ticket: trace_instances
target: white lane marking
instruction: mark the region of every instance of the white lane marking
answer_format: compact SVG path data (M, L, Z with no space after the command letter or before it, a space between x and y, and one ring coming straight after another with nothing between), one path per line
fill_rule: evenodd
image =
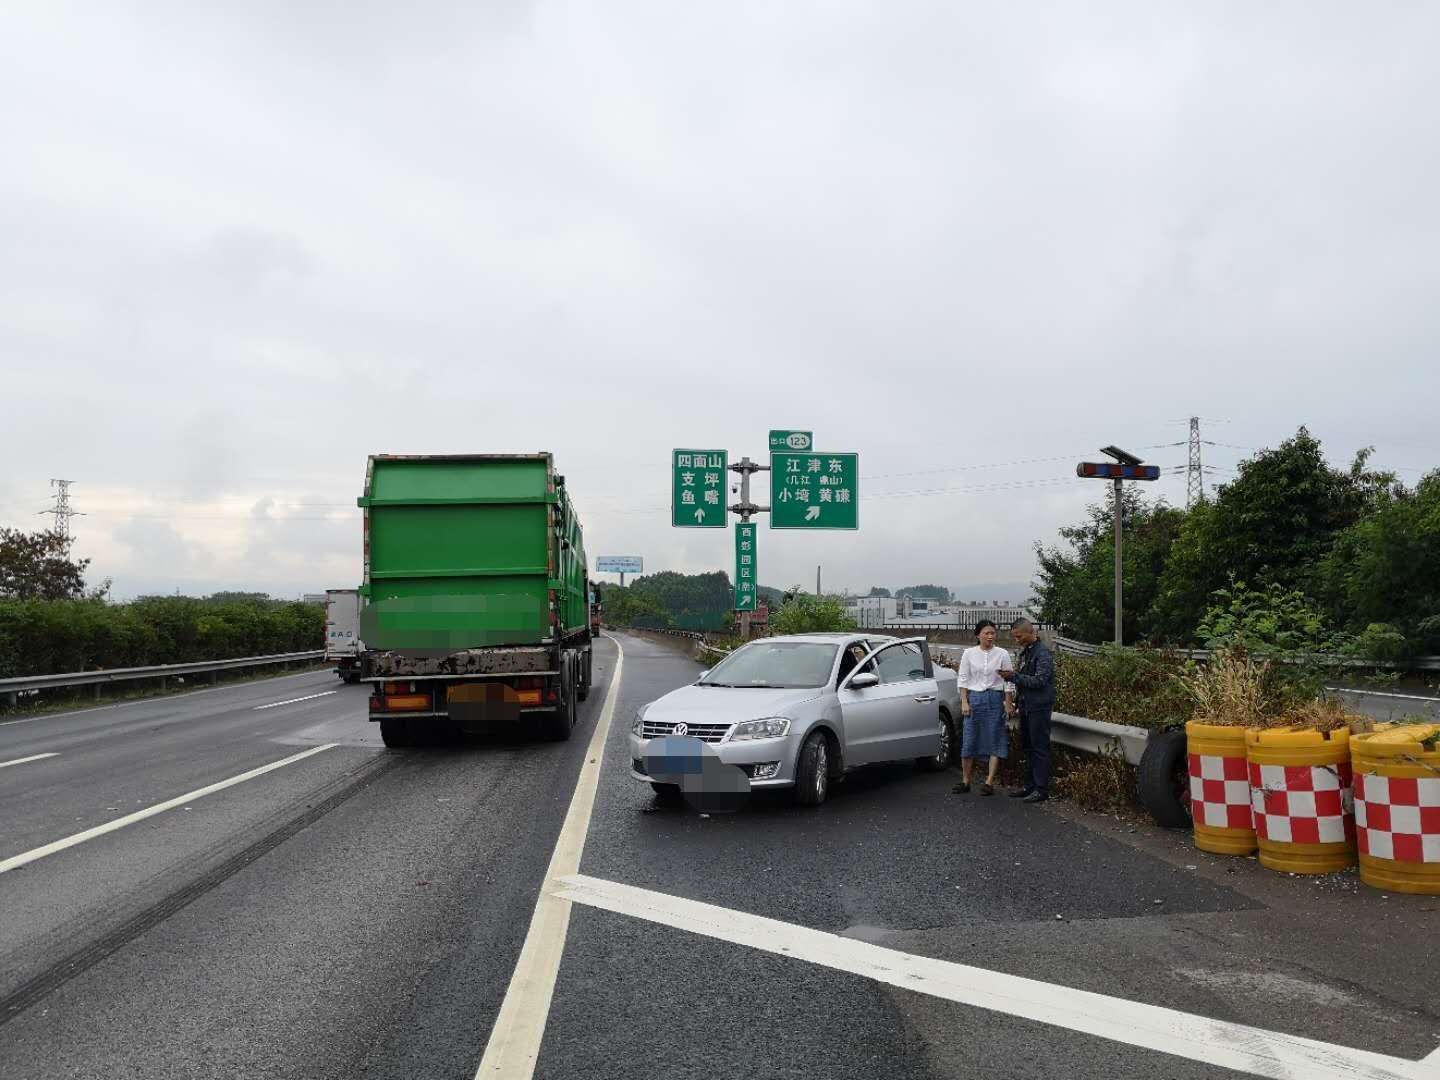
M158 701L166 702L203 694L218 693L253 686L261 682L275 682L314 675L318 672L313 670L280 676L274 676L221 686L215 686L157 696L107 704L84 709L52 713L45 713L30 717L0 722L0 726L8 726L44 720L53 720L139 705L154 704Z
M550 1010L553 992L568 930L571 904L554 895L563 877L577 873L591 817L608 733L618 697L624 650L614 638L618 656L607 690L605 706L590 740L572 798L541 887L529 929L475 1077L502 1077L506 1080L525 1080L532 1077Z
M1415 701L1422 701L1434 704L1440 704L1440 697L1420 695L1414 695L1330 686L1323 688L1328 691L1387 698Z
M1282 1080L1435 1080L1434 1054L1420 1062L1322 1042L947 961L905 953L826 932L627 885L576 874L566 878L556 897L721 940L855 974L897 987L1211 1065Z
M252 711L264 710L300 702L331 695L338 692L334 690L317 693L287 700L253 707Z
M335 747L337 743L327 743L151 806L62 839L0 861L0 874L19 868L37 860L169 810L258 777Z
M21 764L29 762L58 756L58 752L51 752L33 755L26 757L3 762L0 762L0 768Z

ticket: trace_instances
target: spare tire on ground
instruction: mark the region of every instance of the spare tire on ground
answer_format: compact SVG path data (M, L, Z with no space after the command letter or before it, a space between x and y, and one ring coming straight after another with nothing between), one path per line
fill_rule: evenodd
M1190 806L1187 740L1183 729L1151 733L1137 769L1137 795L1140 802L1159 825L1166 828L1189 829L1193 825Z

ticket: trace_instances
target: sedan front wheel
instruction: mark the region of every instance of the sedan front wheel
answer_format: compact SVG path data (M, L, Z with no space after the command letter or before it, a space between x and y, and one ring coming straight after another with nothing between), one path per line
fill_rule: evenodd
M805 741L799 752L796 767L795 800L798 805L817 806L823 803L827 795L829 778L828 743L821 732L813 732Z

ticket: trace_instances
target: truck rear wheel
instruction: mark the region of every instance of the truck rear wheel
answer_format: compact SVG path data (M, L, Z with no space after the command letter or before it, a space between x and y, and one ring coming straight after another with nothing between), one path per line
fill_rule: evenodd
M415 745L416 741L415 733L410 722L405 719L381 719L380 726L382 741L387 748L407 748Z
M576 719L576 689L573 677L574 663L564 666L561 684L561 700L554 712L546 719L545 732L548 738L555 741L565 741L570 738Z
M590 649L586 649L581 655L580 666L580 678L577 695L579 701L585 701L588 696L592 681L592 668L593 654Z

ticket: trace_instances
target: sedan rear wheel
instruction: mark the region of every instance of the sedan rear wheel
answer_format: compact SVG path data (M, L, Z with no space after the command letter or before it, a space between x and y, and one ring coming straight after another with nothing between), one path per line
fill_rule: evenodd
M917 765L922 769L928 771L942 771L949 767L953 758L953 727L948 713L942 709L939 715L939 726L940 744L938 752L934 755L917 759Z
M823 803L827 795L829 778L828 745L823 733L813 732L804 742L797 758L795 792L795 801L800 805L817 806Z

